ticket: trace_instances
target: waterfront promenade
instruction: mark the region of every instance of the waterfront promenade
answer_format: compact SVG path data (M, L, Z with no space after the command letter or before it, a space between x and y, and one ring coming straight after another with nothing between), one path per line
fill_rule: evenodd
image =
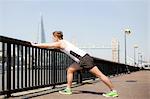
M139 71L129 74L123 74L118 76L112 77L110 77L112 81L119 93L119 97L115 98L114 99L150 99L150 71ZM107 99L101 95L104 93L108 91L108 89L101 81L99 84L98 80L95 81L94 82L92 81L84 82L83 85L76 87L72 88L73 92L73 94L71 95L60 95L57 91L61 89L55 89L55 92L54 92L51 90L47 90L40 92L40 91L35 93L22 95L20 96L15 96L15 93L13 97L10 97L10 99L20 99L24 98L29 99ZM113 99L114 98L107 98L109 99Z

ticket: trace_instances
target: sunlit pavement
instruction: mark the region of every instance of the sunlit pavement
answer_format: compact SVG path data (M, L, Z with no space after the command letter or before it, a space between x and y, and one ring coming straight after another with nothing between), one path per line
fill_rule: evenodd
M119 97L114 98L117 99L150 99L150 71L139 71L128 74L124 74L114 77L112 77L110 78L113 83L119 94ZM76 87L72 88L73 92L73 94L71 95L62 95L58 93L58 91L51 93L50 93L47 91L41 93L39 92L35 94L31 94L26 96L18 97L10 97L13 98L21 98L44 99L104 99L107 97L103 97L102 94L108 92L106 91L110 91L108 89L103 83L96 80L95 82L91 81L88 83L86 83L81 86ZM107 98L110 99L114 99L112 98Z

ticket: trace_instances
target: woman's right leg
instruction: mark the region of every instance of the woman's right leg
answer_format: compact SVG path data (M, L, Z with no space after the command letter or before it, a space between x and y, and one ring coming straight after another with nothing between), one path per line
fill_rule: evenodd
M78 63L74 63L70 65L67 70L67 88L71 88L72 83L73 79L73 73L77 71L77 70L81 70L82 69Z
M65 90L59 91L59 93L64 94L68 94L68 95L72 94L71 87L73 79L73 73L77 71L78 70L83 69L78 65L80 64L74 63L68 67L67 72L67 88L63 89Z

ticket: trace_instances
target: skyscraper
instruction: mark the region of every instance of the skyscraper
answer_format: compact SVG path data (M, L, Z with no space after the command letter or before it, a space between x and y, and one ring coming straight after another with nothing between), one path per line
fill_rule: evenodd
M44 27L43 16L41 15L40 23L39 28L38 39L38 43L45 43L46 42L45 33Z
M45 36L44 25L43 20L43 16L41 14L41 43L45 43L46 41Z

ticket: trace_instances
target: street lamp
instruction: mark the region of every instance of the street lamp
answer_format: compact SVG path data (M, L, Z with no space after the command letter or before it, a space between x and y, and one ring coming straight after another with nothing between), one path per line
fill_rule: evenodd
M124 32L125 32L124 36L125 44L125 61L126 69L128 73L130 72L127 65L126 54L127 54L126 49L126 35L127 35L131 34L131 30L129 29L125 29Z
M137 63L136 62L136 50L138 47L138 45L136 43L134 46L134 65L135 67Z

